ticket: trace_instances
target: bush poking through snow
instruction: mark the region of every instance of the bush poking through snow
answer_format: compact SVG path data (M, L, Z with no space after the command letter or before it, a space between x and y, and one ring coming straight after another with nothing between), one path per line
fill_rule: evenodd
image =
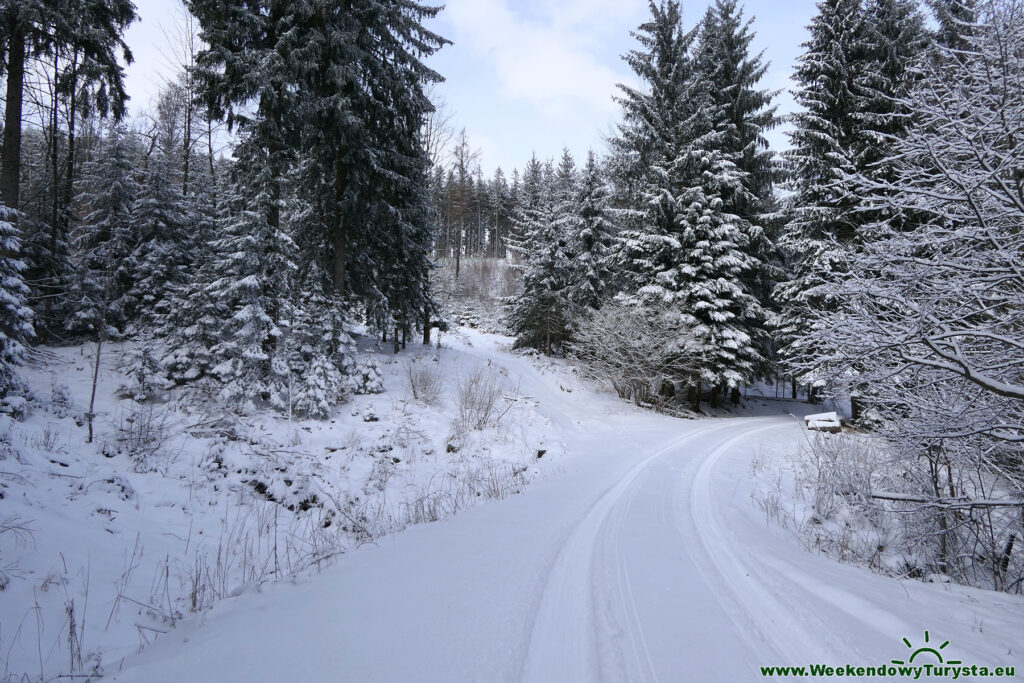
M991 472L960 470L949 453L917 452L915 457L905 457L890 444L853 435L820 435L810 440L796 473L796 503L791 520L805 546L841 560L865 565L889 575L947 581L1020 593L1024 588L1024 557L1014 548L1024 533L1024 520L1007 484ZM772 499L786 494L778 477L763 487L767 491L755 499L768 518L788 527L788 522ZM801 500L805 511L798 514Z
M52 385L49 411L58 418L63 418L72 414L74 407L69 387L65 384L54 381Z
M292 410L298 415L319 419L329 418L335 406L344 396L344 377L335 364L325 354L317 354L310 361L301 380L297 382L298 386L294 388L294 392L289 392L292 396L291 402Z
M693 379L699 357L693 332L674 314L667 310L633 306L618 302L610 302L590 317L577 322L571 351L582 363L581 371L584 377L592 381L611 384L620 398L632 400L637 405L657 401L659 388L666 383L687 383Z
M870 443L860 443L842 439L816 438L808 450L808 456L814 477L814 483L812 504L815 512L822 519L831 517L842 505L862 506L870 502L872 480L876 466L881 460L881 454Z
M437 364L424 357L419 357L406 362L405 369L410 391L414 399L429 405L436 403L440 396L443 387L441 375Z
M489 363L477 367L464 377L458 388L457 403L457 421L463 429L483 430L497 419L500 408L500 402L505 390L503 382L497 369Z
M116 433L118 452L125 454L132 460L136 472L151 472L159 470L159 456L166 445L170 434L165 413L157 410L150 404L135 404L127 413L122 412Z

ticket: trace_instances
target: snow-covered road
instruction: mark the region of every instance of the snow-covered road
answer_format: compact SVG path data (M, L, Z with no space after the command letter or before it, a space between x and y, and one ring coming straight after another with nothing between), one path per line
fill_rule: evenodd
M799 423L786 415L687 422L641 412L603 397L562 391L557 380L523 359L478 346L462 351L491 358L522 379L522 390L535 397L565 439L567 454L557 471L509 499L470 510L444 522L415 527L375 545L359 548L307 584L276 586L221 603L204 618L185 623L124 665L117 681L597 681L762 680L760 666L816 663L878 665L905 654L901 638L920 639L926 629L952 642L946 654L973 664L1014 665L1024 624L1020 598L955 587L892 580L806 553L785 530L767 526L752 499L751 461L757 455L791 449L801 437Z

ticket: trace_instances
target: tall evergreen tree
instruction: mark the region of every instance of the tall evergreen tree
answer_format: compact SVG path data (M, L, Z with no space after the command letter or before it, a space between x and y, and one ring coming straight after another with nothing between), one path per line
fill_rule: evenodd
M765 137L766 132L778 125L780 120L771 101L774 93L757 87L768 69L760 54L751 54L751 44L755 36L751 28L752 19L744 19L738 0L717 0L709 9L701 26L697 50L697 67L709 82L711 99L715 110L715 126L720 136L716 143L725 158L732 162L740 173L740 189L731 196L725 197L727 210L756 225L760 222L760 216L771 206L773 183L772 152Z
M864 140L854 160L856 170L876 178L889 180L894 176L890 164L882 164L894 139L903 136L912 112L908 111L905 102L914 83L912 68L927 46L928 42L923 18L913 0L867 0L865 22L865 35L868 62L857 84L858 95L860 102L858 109Z
M189 230L181 188L178 156L165 146L158 146L150 156L143 183L133 211L134 247L126 264L132 280L132 287L127 296L130 316L138 328L147 330L159 325L162 317L168 315L172 289L186 278L186 270L195 259L196 253L195 235Z
M108 131L97 156L85 164L78 201L79 210L85 212L82 221L73 234L72 266L73 276L67 299L66 331L72 335L94 338L99 334L117 337L125 331L136 310L135 302L129 294L137 284L138 271L130 266L128 259L136 244L134 227L135 211L140 189L135 179L133 139L123 127L115 126Z
M210 268L211 281L196 295L210 297L226 317L213 350L217 365L211 371L223 381L222 397L234 404L244 407L268 403L277 408L286 408L289 402L287 353L280 345L282 338L282 321L291 319L293 312L293 285L296 267L295 243L286 233L272 224L267 218L278 208L273 208L275 183L265 148L246 139L236 152L238 159L234 204L237 212L229 216L224 236L214 243L215 256Z
M745 19L738 0L717 0L708 10L701 26L697 49L697 67L710 84L710 95L715 111L714 127L718 135L713 145L738 171L739 182L735 189L724 187L722 196L726 212L736 215L745 238L745 250L751 258L753 266L743 277L746 289L757 297L762 307L768 310L774 303L772 295L776 283L782 278L775 236L770 233L776 222L771 214L775 210L773 153L769 148L765 133L780 123L775 108L771 103L774 93L758 87L768 68L761 55L750 53L753 40L752 19ZM771 355L772 345L762 319L753 322L751 331L763 353Z
M366 259L350 259L350 247L368 239L360 232L372 232L373 226L364 222L366 204L393 204L397 196L404 202L420 202L422 194L408 189L411 183L424 183L429 161L418 134L431 105L423 91L423 85L441 78L420 61L447 42L423 27L422 22L436 15L438 8L401 0L378 2L358 0L345 9L325 0L293 4L261 0L190 0L190 7L203 26L203 37L211 47L199 56L200 73L211 109L254 130L254 137L268 148L277 184L282 180L288 160L287 150L306 149L315 157L316 178L330 209L330 268L336 292L372 296L378 289L369 280L366 291L360 290L368 271L347 272L350 264L366 263ZM251 100L256 99L256 118L247 117L246 108ZM270 215L270 223L279 226L279 215ZM371 268L389 264L367 264Z
M691 52L697 30L684 31L678 2L664 2L660 6L650 3L652 18L634 34L645 49L632 51L625 58L646 87L642 90L621 86L624 123L615 144L616 152L648 161L649 168L640 184L644 210L640 228L620 234L621 260L631 280L628 299L640 305L667 306L693 331L703 348L695 377L683 378L695 383L698 397L701 386L712 387L712 400L716 402L719 388L738 386L752 377L758 357L749 328L760 316L760 308L741 281L753 265L738 217L726 211L723 198L740 189L740 172L717 148L721 133L715 129L716 112L710 90L712 84L698 68Z
M571 256L569 283L565 297L574 309L598 309L611 285L610 258L613 237L617 231L611 205L612 195L594 152L590 150L578 182L575 201L571 212L563 219L566 223L568 251Z
M22 278L24 264L20 259L20 239L18 231L14 224L14 211L0 204L0 412L23 415L23 400L19 395L25 390L14 368L23 361L24 345L33 335L31 310L26 305L28 289Z
M810 27L811 36L799 61L796 77L799 86L795 97L804 110L795 115L795 128L790 136L793 147L787 157L794 190L792 219L784 228L781 243L790 262L791 279L778 287L777 294L784 307L777 323L777 333L786 353L792 356L801 352L791 342L807 328L808 307L836 306L836 302L815 300L812 293L843 261L840 244L849 244L855 237L857 224L853 214L857 201L846 189L843 179L855 172L855 160L866 144L861 115L863 101L859 93L859 84L863 79L871 56L861 0L821 0Z
M565 292L569 268L562 222L552 202L544 201L536 208L525 210L519 222L519 229L523 237L513 246L521 262L515 267L522 272L522 293L512 299L508 315L508 324L517 348L534 348L550 355L561 348L568 336L569 322Z
M975 0L926 0L926 4L930 7L938 25L934 33L934 39L941 45L954 50L963 50L969 48L972 43L972 35L975 31L979 3Z

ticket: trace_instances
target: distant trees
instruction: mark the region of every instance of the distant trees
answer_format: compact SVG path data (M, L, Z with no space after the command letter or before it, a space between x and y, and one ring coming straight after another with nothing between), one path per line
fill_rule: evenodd
M780 271L774 242L761 226L777 207L772 189L774 169L763 133L777 122L769 93L756 87L766 68L749 50L753 35L736 2L718 1L697 28L684 29L679 2L651 3L651 18L634 33L641 46L624 57L644 85L638 89L622 87L623 120L604 160L591 153L580 170L568 150L547 164L534 157L507 187L500 169L490 183L462 168L470 157L465 133L452 148L454 163L448 172L435 171L431 189L440 226L434 254L457 262L464 256L510 254L521 275L522 293L509 301L508 322L517 344L550 353L565 351L592 316L612 299L654 310L662 323L674 316L671 329L686 330L690 352L696 339L704 344L686 366L691 375L674 377L672 384L690 385L695 407L706 390L713 403L764 371L762 350L770 349L764 309Z
M74 114L82 112L112 113L116 119L124 114L127 97L123 86L123 70L118 60L118 52L128 62L132 56L123 40L123 32L135 19L134 5L127 0L74 0L70 2L53 0L9 0L0 10L6 88L2 166L0 173L0 202L16 211L20 205L21 137L25 79L29 66L41 61L57 76L53 84L56 96L68 102L69 152L74 153Z

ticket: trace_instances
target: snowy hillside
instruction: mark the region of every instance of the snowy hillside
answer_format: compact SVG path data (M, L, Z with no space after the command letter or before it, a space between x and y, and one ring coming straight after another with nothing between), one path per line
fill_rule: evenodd
M38 400L29 419L20 423L1 416L4 447L0 539L3 579L0 657L3 679L18 680L21 673L48 679L61 672L111 671L120 658L224 598L256 590L268 581L297 579L314 574L336 555L414 524L438 520L485 500L515 494L561 458L561 428L542 417L516 376L476 350L473 338L445 336L446 348L420 347L401 356L377 353L385 385L381 393L354 397L331 422L302 421L267 412L240 418L186 401L182 393L171 392L162 403L137 403L118 389L130 381L115 369L127 346L117 346L103 357L98 393L95 441L87 445L83 414L89 401L94 346L37 350L38 362L24 371ZM491 405L475 404L459 395L469 378L492 389ZM415 400L409 383L410 363L420 381L436 379L437 395Z

